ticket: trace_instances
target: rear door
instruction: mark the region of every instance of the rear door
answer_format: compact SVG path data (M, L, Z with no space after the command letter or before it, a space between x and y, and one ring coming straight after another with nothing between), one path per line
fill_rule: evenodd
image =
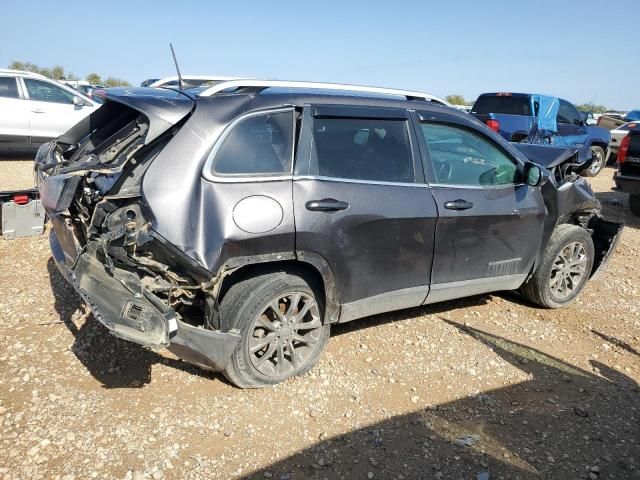
M26 101L20 96L19 84L15 76L0 76L0 141L21 143L28 142L29 136L29 127L28 106Z
M425 186L415 136L407 111L401 109L335 106L307 106L304 113L303 131L297 156L293 190L296 231L296 253L299 258L318 258L327 264L334 277L342 312L340 319L344 321L386 311L420 305L428 294L437 211L434 200Z
M22 78L28 98L27 102L29 110L30 134L34 143L57 137L65 132L93 111L96 107L87 105L83 106L75 105L73 99L75 94L49 81L30 78Z
M463 121L446 113L429 113L418 116L418 126L425 156L425 170L439 214L436 232L431 291L427 301L432 302L491 291L518 288L529 272L540 246L545 212L545 207L539 187L531 187L520 181L518 160L501 144L471 122Z

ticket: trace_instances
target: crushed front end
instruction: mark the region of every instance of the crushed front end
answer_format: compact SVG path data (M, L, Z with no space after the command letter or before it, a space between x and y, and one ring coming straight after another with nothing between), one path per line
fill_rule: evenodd
M83 123L79 124L60 138L41 147L36 158L37 179L43 205L52 221L51 249L58 268L91 308L96 318L116 336L155 350L166 348L184 360L214 370L223 370L240 339L238 330L220 332L216 299L218 279L178 249L167 242L152 229L140 186L141 179L149 165L187 119L194 107L193 101L182 93L160 90L148 95L127 91L105 94L105 104ZM164 115L159 106L169 102L171 116Z

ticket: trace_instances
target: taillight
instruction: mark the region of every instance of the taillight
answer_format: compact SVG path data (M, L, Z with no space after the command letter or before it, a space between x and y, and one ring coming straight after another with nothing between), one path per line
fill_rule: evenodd
M619 148L617 157L617 161L619 164L624 162L626 159L628 152L630 141L630 134L627 134L622 140Z
M13 198L14 203L18 205L25 205L30 202L29 201L29 195L15 194Z
M486 120L486 125L492 130L496 132L499 132L500 127L500 123L498 120L492 119Z

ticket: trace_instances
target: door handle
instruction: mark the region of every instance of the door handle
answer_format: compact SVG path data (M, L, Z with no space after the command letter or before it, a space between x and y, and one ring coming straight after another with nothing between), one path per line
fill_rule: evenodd
M41 109L34 109L36 110L31 110L32 113L46 113L46 111Z
M465 210L470 209L474 207L474 204L465 200L461 199L457 199L457 200L445 202L443 206L447 209L454 210Z
M305 205L307 210L313 211L330 212L338 211L343 210L349 208L349 204L345 202L330 198L325 199L308 201Z

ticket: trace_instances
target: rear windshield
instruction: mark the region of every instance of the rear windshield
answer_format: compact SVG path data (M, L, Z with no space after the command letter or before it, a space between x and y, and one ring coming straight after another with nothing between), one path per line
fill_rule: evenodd
M483 114L495 113L499 114L522 115L528 116L532 115L528 96L513 96L481 95L476 101L472 109L472 113Z

